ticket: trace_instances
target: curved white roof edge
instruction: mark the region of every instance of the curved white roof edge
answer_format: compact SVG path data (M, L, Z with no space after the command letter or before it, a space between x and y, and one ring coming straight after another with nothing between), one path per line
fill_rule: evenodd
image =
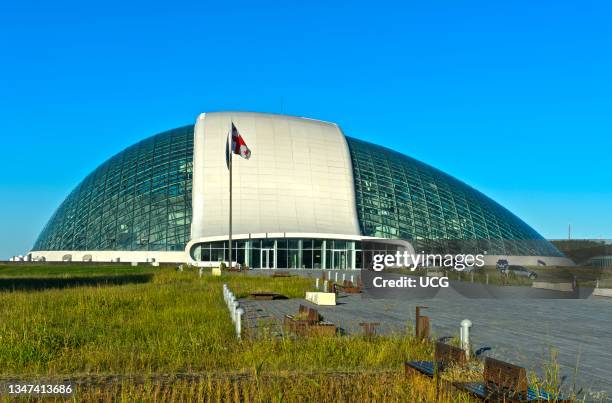
M241 111L230 111L213 111L203 112L198 115L196 121L200 119L204 119L205 115L210 114L233 114L237 115L242 114L249 114L265 116L275 116L279 117L296 119L312 121L324 124L338 126L338 124L334 122L303 116L294 115L272 112Z

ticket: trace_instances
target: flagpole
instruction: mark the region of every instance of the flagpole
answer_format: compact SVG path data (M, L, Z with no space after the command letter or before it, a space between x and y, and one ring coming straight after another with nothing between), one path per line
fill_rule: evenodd
M233 144L233 122L230 118L229 137L230 135L229 146L230 147L229 154L229 268L232 268L232 206L232 166Z

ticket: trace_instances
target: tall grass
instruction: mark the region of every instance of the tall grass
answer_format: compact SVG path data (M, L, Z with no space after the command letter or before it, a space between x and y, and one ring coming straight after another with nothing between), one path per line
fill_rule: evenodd
M291 374L259 377L245 376L225 377L221 378L209 376L193 380L177 380L169 382L152 381L148 380L142 383L126 382L111 385L105 388L83 388L78 395L81 399L89 401L100 401L111 400L119 397L124 401L177 401L228 402L296 402L305 401L328 402L364 402L377 401L400 402L471 402L470 398L460 393L436 392L433 382L423 378L408 379L399 372L378 372L372 373L317 374Z
M268 337L238 341L222 297L222 284L226 282L239 297L254 291L273 291L289 297L302 297L312 286L312 280L297 277L285 278L260 277L237 274L199 277L195 270L176 271L172 268L140 269L152 274L148 281L118 285L104 284L32 290L0 291L0 380L70 379L79 380L77 399L86 401L119 399L126 401L172 400L235 401L468 401L468 397L460 393L436 395L434 383L424 378L404 379L402 368L405 360L424 360L432 358L433 344L414 339L410 331L369 339L358 336L345 336L297 339ZM36 278L58 274L35 271ZM24 271L14 281L28 281ZM136 269L131 267L125 273L134 274ZM94 269L91 276L100 275Z
M248 371L261 362L266 370L341 370L361 368L397 368L405 358L424 358L432 351L429 345L416 342L406 335L378 338L375 345L359 337L318 338L298 340L288 338L238 342L235 337L234 330L223 302L222 285L225 281L238 293L246 293L247 289L266 288L289 296L302 295L309 282L304 279L276 279L236 275L232 276L199 278L192 272L177 273L172 270L160 270L150 283L115 286L82 287L59 290L0 292L0 375L40 375L94 373L146 374L164 372L217 371Z

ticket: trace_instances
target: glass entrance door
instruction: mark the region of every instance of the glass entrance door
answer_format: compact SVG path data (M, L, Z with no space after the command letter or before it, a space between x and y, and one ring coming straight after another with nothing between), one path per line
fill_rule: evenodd
M275 254L274 249L261 249L261 268L264 269L274 269Z
M332 268L335 269L346 269L347 267L347 251L345 250L333 250L332 257Z

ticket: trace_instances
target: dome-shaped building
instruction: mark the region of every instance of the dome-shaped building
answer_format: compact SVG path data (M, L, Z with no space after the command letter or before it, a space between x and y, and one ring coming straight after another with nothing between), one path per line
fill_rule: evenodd
M468 185L428 165L386 148L345 136L337 124L281 115L238 112L200 114L195 124L157 134L123 150L98 167L75 188L55 212L41 233L31 252L33 259L61 260L190 262L210 265L228 258L229 179L225 150L230 121L236 125L253 154L248 161L235 156L233 167L233 259L254 268L308 268L344 269L361 268L363 241L386 239L392 245L402 241L418 252L437 253L483 253L489 264L506 257L517 264L541 264L568 265L572 262L534 230L506 209Z

